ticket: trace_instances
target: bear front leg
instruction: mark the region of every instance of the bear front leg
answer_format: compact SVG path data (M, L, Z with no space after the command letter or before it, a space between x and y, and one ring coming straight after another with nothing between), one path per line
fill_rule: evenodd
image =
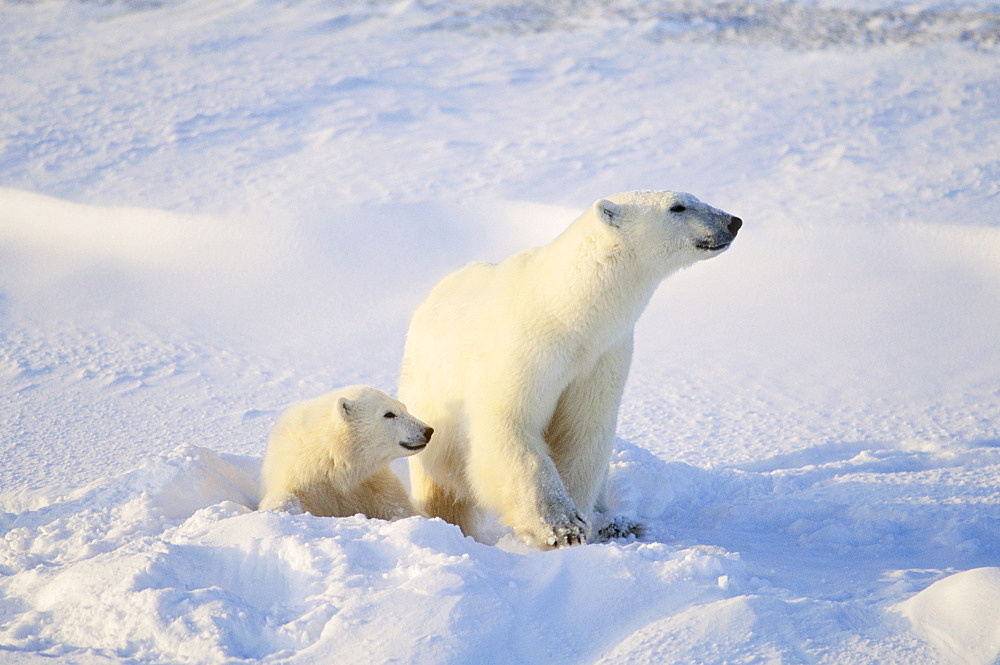
M364 481L357 494L361 502L361 509L367 517L393 521L415 515L415 511L409 496L401 482L389 467L380 470Z
M590 535L590 539L600 542L618 536L610 535L604 522L621 525L623 533L636 534L641 533L641 526L620 516L604 515L608 509L605 493L609 464L614 445L617 416L632 356L632 337L629 335L598 358L593 367L575 378L561 395L551 422L546 430L546 439L552 452L552 456L567 491L576 505L593 522L598 533ZM592 515L593 510L603 514Z
M528 544L543 549L578 545L586 543L588 523L584 515L579 511L566 490L540 434L526 435L523 428L515 428L506 423L497 423L492 427L483 427L479 432L472 430L468 469L469 478L480 503L499 514L501 522L514 529L518 536Z

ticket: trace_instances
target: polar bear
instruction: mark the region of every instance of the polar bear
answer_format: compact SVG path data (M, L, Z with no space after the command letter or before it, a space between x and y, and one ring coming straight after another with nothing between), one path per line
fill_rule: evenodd
M675 271L727 250L743 222L684 193L636 190L598 200L549 245L518 253L497 264L473 263L442 279L414 313L407 336L399 384L400 399L436 429L435 445L410 463L411 490L417 507L424 515L441 517L460 526L467 535L477 536L476 521L480 509L490 510L529 544L543 549L586 543L593 509L604 511L603 491L613 447L619 405L631 361L634 325L661 281Z
M318 516L352 516L360 512L369 517L389 520L412 516L415 512L403 484L388 466L393 459L412 455L425 448L433 432L431 428L411 415L402 403L373 388L365 386L349 386L291 406L280 416L270 435L261 473L263 497L258 508L263 510L306 511Z

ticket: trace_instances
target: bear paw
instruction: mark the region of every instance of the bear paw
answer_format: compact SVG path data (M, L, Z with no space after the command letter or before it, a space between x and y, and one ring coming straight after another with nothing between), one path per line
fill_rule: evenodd
M291 493L284 492L269 494L262 499L257 510L284 512L292 514L302 514L306 512L298 497Z
M578 511L571 510L555 519L542 520L542 525L536 539L542 547L551 549L586 544L587 540L588 523Z
M612 540L639 538L643 536L646 530L645 525L641 522L634 521L624 516L619 515L611 518L597 528L596 533L595 542L608 542Z

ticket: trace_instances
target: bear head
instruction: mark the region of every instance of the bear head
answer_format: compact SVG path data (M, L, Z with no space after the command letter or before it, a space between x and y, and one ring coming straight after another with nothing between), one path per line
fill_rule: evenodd
M669 271L718 255L730 246L742 225L741 219L704 203L691 194L666 191L634 191L619 194L597 201L592 208L594 216L615 234L619 242L640 260L649 262L650 267Z
M337 417L345 423L351 434L350 439L354 444L350 456L365 455L372 464L387 463L393 459L412 455L423 449L430 440L433 429L410 414L404 404L380 391L366 386L350 386L340 391L335 407ZM360 447L357 442L365 442Z

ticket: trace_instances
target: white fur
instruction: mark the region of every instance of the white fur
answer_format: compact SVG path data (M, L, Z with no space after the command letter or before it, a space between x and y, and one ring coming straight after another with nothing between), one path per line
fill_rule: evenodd
M477 508L490 509L529 543L543 548L585 542L590 515L601 496L614 441L617 413L631 359L633 326L660 282L674 271L723 251L733 239L740 221L685 194L647 191L624 193L596 202L548 246L522 251L496 265L476 262L441 280L414 314L408 334L400 381L400 398L436 429L435 442L422 456L410 460L411 486L417 506L426 515L444 517L474 536Z
M432 431L427 425L413 417L402 403L375 389L364 386L350 386L292 406L281 415L271 433L261 471L263 496L259 508L265 510L281 510L294 513L306 511L319 516L350 516L361 513L369 517L391 520L413 515L414 511L404 487L388 466L392 459L416 454L428 441Z

